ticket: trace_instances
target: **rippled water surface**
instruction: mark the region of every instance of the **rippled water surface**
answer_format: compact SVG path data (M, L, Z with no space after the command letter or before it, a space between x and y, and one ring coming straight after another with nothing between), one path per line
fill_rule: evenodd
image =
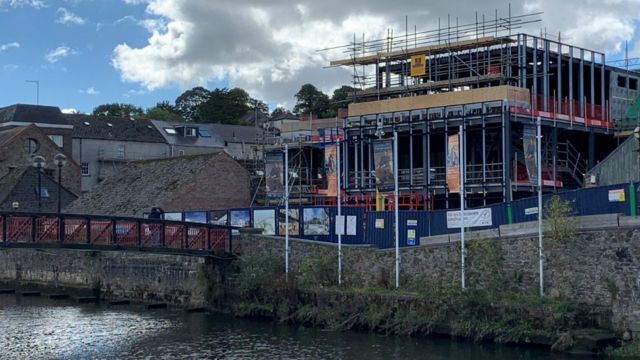
M339 332L275 325L269 322L260 322L236 319L220 314L186 314L180 311L146 310L138 306L112 307L104 305L79 305L71 301L55 301L44 298L26 298L15 295L0 295L0 359L175 359L229 358L236 359L483 359L547 359L552 355L541 350L492 345L480 345L441 338L386 337L382 335L352 332Z

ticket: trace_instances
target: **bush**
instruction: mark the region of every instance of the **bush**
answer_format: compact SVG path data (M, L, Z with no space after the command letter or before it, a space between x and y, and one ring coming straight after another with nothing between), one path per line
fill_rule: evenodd
M555 194L546 204L544 210L544 219L546 230L551 231L551 238L556 241L561 241L572 240L575 236L577 227L575 219L571 217L573 210L573 201L563 200Z

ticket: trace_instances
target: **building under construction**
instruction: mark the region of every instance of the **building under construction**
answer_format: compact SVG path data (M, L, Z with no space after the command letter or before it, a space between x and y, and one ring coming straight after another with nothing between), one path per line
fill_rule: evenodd
M353 73L354 92L343 127L341 153L341 176L346 203L369 206L370 200L380 188L375 170L374 147L377 142L398 135L398 169L400 195L405 208L446 208L459 206L459 195L446 182L447 140L461 130L465 151L464 180L466 206L480 206L530 196L535 189L528 176L523 139L525 129L540 119L542 126L542 181L545 191L585 186L585 174L617 146L616 121L621 119L638 94L639 72L607 65L604 53L564 43L559 36L553 39L543 33L539 36L515 32L526 25L538 21L533 14L453 26L449 25L430 31L408 33L379 40L355 40L343 48L345 57L331 62L331 66L350 67Z

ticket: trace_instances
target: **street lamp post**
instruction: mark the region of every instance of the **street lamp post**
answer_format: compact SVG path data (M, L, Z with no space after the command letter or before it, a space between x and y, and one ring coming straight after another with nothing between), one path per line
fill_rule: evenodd
M61 179L62 170L62 166L63 168L66 164L66 160L67 162L66 156L62 154L57 154L54 158L54 162L55 164L58 168L57 200L57 214L60 215L61 211L61 193L62 189L61 185L62 177Z
M38 155L35 155L32 160L32 164L37 170L38 175L37 184L37 190L38 212L41 212L41 191L42 193L41 184L41 171L43 167L44 167L46 163L46 159L42 156Z

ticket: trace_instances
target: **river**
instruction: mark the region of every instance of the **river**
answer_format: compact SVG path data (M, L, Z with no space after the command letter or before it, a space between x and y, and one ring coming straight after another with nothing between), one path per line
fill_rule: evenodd
M141 306L80 305L71 300L50 300L45 297L33 298L16 295L0 295L0 359L196 359L209 358L248 359L502 359L547 359L553 354L537 349L487 344L476 344L444 338L416 338L356 332L343 332L279 325L268 322L244 320L220 314L194 313L190 314L176 310L147 310ZM569 356L553 355L556 359L577 359Z

